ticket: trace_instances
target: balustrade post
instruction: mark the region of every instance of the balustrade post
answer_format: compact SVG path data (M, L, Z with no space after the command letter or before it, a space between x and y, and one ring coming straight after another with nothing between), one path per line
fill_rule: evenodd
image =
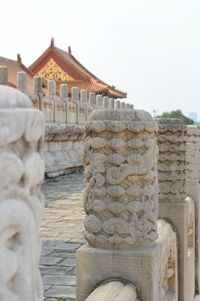
M0 299L3 300L13 301L17 300L24 301L43 301L43 295L42 284L39 269L40 246L39 235L41 219L41 214L43 206L43 198L41 194L40 187L44 177L44 163L41 156L44 134L45 125L43 113L36 109L33 109L30 99L26 95L19 91L10 87L0 86L0 268Z
M116 287L117 278L123 289L123 281L132 285L132 291L129 298L123 298L123 294L120 300L137 300L150 301L161 300L170 296L177 301L177 296L176 235L169 224L164 221L158 221L158 198L157 175L157 149L156 138L157 126L150 114L144 111L115 110L107 109L96 110L92 113L86 126L86 131L83 160L85 171L85 190L83 198L84 209L86 214L84 223L85 227L84 236L88 244L80 248L77 252L77 301L89 301L102 300L99 296L105 289L104 284L110 283L111 287ZM109 300L109 295L104 294L104 301ZM174 272L169 275L169 270ZM135 283L137 288L133 287Z

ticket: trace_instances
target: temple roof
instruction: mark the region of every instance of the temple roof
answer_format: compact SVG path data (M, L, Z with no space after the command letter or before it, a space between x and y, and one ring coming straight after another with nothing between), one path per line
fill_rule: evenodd
M25 71L27 74L27 91L30 93L34 92L33 91L33 81L31 72L22 64L21 59L19 54L16 61L15 60L7 59L9 58L0 57L0 65L3 66L7 66L8 70L8 85L16 88L17 86L17 72L21 71Z
M67 82L70 88L75 86L81 89L85 89L97 93L103 93L111 97L118 98L126 98L127 94L118 90L113 86L107 84L98 78L88 70L72 55L70 46L68 49L68 52L63 50L59 48L54 45L54 39L52 39L49 47L29 68L30 72L36 75L42 76L45 80L54 79L61 83Z

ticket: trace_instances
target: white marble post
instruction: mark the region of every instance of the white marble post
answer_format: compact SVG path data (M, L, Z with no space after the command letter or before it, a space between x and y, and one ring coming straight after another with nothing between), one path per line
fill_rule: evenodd
M121 109L125 109L125 102L121 102Z
M96 95L96 102L95 109L99 109L103 108L103 99L102 95Z
M89 92L88 105L87 119L87 121L90 115L93 111L95 107L96 101L96 97L94 92Z
M0 301L43 301L42 283L39 268L40 247L39 234L43 202L43 198L40 191L40 186L43 181L44 173L44 163L41 154L45 126L43 113L38 110L33 108L30 99L23 93L15 89L4 86L0 86Z
M94 92L89 92L89 104L90 106L94 106L95 104L96 97Z
M42 111L44 110L43 96L42 93L42 78L38 76L35 76L33 79L33 95L32 102L34 107Z
M113 98L109 98L109 107L110 109L114 109L115 104L115 100Z
M57 110L57 104L55 100L56 94L56 81L54 80L50 80L48 81L47 92L47 96L45 100L46 108L45 115L46 121L53 122L56 120Z
M121 107L121 105L120 100L116 100L115 105L115 109L120 109Z
M26 72L22 71L18 72L17 73L17 89L24 93L28 92L27 91L27 76Z
M7 66L0 66L0 85L7 85L8 83L8 70Z
M105 108L109 108L109 97L108 96L104 96L103 99L103 107Z
M80 92L80 101L84 103L88 103L88 91L84 89L83 88Z
M72 87L71 92L71 100L76 104L77 112L76 123L80 124L84 124L86 122L87 114L87 108L85 104L86 103L80 102L80 89L76 87Z
M84 117L84 123L87 121L88 117L88 91L84 89L80 90L80 101L82 106L83 104L85 116Z
M61 84L60 87L60 98L65 99L63 100L68 100L68 85L66 84Z
M63 107L64 111L62 113L62 119L63 123L67 123L67 106L69 101L68 94L68 84L61 84L60 87L60 97L63 103Z

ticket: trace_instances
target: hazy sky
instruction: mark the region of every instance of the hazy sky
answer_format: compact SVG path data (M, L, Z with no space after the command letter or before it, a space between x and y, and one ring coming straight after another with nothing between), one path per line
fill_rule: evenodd
M65 50L70 45L74 56L87 68L97 76L108 83L113 85L122 90L127 91L129 102L134 103L135 107L145 109L151 112L155 110L159 113L180 108L186 114L192 111L200 112L200 0L194 0L66 0L0 0L0 56L15 59L18 52L21 54L23 63L28 67L49 45L51 37L55 37L55 45Z

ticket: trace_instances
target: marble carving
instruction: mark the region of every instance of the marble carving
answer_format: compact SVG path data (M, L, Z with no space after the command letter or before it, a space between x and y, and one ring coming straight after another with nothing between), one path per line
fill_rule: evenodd
M44 118L42 113L37 110L31 108L31 103L28 97L24 94L12 88L4 86L0 86L0 192L1 190L0 199L0 301L39 301L43 300L41 279L38 267L40 252L39 230L40 226L43 203L43 199L40 190L40 186L43 180L44 170L44 163L41 154L41 148L43 143L44 127Z
M149 245L156 239L158 202L157 204L157 180L156 161L157 151L155 133L157 129L156 125L151 119L146 122L138 122L137 120L121 121L119 122L114 120L103 121L99 120L93 120L87 123L86 128L86 134L84 150L84 159L86 186L84 197L84 208L87 215L85 219L85 238L91 246L106 248L131 248L137 245ZM140 112L145 115L149 113Z

